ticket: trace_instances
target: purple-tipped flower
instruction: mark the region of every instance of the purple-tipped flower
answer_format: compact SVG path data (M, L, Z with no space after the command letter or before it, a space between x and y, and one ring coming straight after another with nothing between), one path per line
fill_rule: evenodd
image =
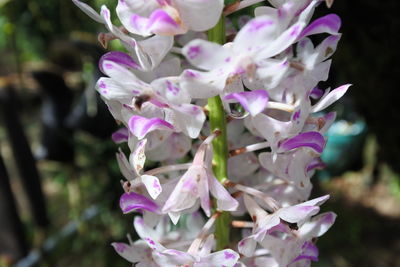
M255 19L248 16L238 18L240 30L232 29L224 33L221 17L261 1L257 0L244 0L224 7L224 0L119 0L116 10L122 26L117 28L112 22L110 9L103 5L99 13L80 0L71 0L83 11L94 20L104 25L107 32L99 34L99 40L104 47L111 40L119 40L127 52L111 51L100 58L99 67L105 76L98 80L96 87L112 115L122 127L111 136L117 144L127 143L128 157L120 150L117 154L118 165L126 181L122 182L125 192L119 200L122 213L140 212L144 216L135 218L134 227L141 240L112 244L117 253L136 266L195 267L224 266L236 267L255 266L309 266L312 261L318 260L318 249L314 240L326 232L335 221L336 215L330 212L318 215L320 205L328 199L329 195L307 201L312 188L311 176L324 165L320 158L326 143L324 135L337 116L335 112L323 113L325 109L343 96L351 85L345 84L331 91L317 86L328 79L331 60L341 36L339 32L341 21L337 15L331 14L311 20L320 0L268 0L272 6L260 6L255 9ZM237 226L251 229L238 244L237 251L229 249L215 251L213 230L218 238L228 236L224 227L229 227L224 211L230 212L232 216L249 213L253 222L235 222ZM239 115L231 109L231 103L237 103L246 111ZM213 42L225 38L228 32L233 35L232 42L224 44ZM310 35L327 34L319 44L311 40ZM217 247L235 247L219 238ZM210 218L205 224L199 208ZM210 41L205 41L205 32L215 26L209 33ZM193 151L193 160L188 154Z

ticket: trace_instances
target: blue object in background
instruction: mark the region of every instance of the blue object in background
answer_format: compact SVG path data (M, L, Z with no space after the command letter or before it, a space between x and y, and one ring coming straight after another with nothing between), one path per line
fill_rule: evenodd
M322 160L327 164L327 168L321 173L320 178L328 178L328 176L337 175L349 169L357 161L361 160L363 145L365 140L367 129L365 122L361 120L358 120L354 122L350 122L345 120L340 120L333 123L332 125L325 135L328 139L326 146L322 155L321 156Z

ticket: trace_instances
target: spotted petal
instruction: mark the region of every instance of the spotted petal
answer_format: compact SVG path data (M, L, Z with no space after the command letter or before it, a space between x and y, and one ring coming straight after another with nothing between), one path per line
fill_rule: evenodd
M239 258L239 254L236 252L230 249L225 249L220 251L212 253L204 257L202 257L200 262L193 265L196 267L202 267L219 266L234 267L237 262Z
M158 178L154 176L148 175L142 175L140 178L142 182L145 186L149 194L153 199L157 199L157 198L160 194L162 192L162 188Z
M226 64L231 60L232 56L228 49L218 44L200 39L197 39L190 42L182 48L182 53L187 59L191 64L201 69L208 70L212 69L217 68Z
M137 176L140 176L140 174L143 169L146 159L145 151L145 147L147 142L147 139L143 139L138 142L134 150L131 154L129 159L130 161L131 166L132 165L135 172Z

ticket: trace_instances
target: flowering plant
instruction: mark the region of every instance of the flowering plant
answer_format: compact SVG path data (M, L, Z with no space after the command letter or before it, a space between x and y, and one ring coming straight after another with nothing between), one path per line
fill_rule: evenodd
M332 211L316 215L329 195L308 200L312 186L310 179L316 170L324 166L320 158L326 142L324 134L335 119L335 113L320 112L344 95L350 85L344 85L332 90L318 88L319 82L327 80L333 54L340 38L340 18L333 13L309 22L321 0L268 0L272 6L260 6L255 9L255 19L245 16L238 18L239 30L235 28L227 15L243 8L263 1L257 0L236 1L225 6L223 0L119 0L115 11L123 26L112 25L109 8L104 5L99 13L79 0L72 1L92 18L106 27L107 32L99 34L99 40L105 47L110 40L118 39L125 48L126 52L115 51L106 53L99 62L100 69L106 76L99 79L96 87L114 117L122 127L111 136L116 143L127 143L130 150L128 158L121 150L116 155L124 179L120 204L123 214L134 212L142 215L134 218L134 226L140 240L112 244L118 254L137 266L305 266L319 258L315 240L326 232L335 221L336 216ZM231 240L229 233L230 226L243 228L241 240ZM317 34L325 34L325 38L317 45L309 38ZM149 161L158 163L158 168L150 169L145 166ZM234 220L234 217L251 218L251 221ZM225 42L227 36L233 41Z

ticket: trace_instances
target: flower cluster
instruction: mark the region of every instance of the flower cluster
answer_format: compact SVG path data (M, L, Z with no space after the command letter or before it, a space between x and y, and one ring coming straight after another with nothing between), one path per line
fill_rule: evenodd
M324 134L335 119L335 112L321 112L345 94L350 85L343 85L333 90L318 88L319 82L327 80L333 54L340 38L340 18L334 13L312 20L314 10L322 0L269 0L271 6L256 7L254 18L239 18L239 29L234 28L228 16L225 20L231 42L220 44L207 40L205 32L224 22L224 15L262 1L252 0L239 1L224 8L224 0L119 0L115 11L123 26L113 25L108 8L104 5L99 13L79 0L72 1L92 18L106 27L107 32L99 34L99 41L105 46L112 40L119 40L127 52L114 51L106 53L99 62L100 69L106 76L99 79L96 87L114 117L122 127L111 136L116 143L127 143L131 153L127 156L120 150L116 155L124 179L120 206L123 213L137 212L142 216L135 217L134 225L140 239L128 243L113 243L116 252L137 266L306 266L319 258L315 240L327 231L334 222L336 215L331 212L319 214L320 206L328 199L328 195L309 200L312 185L310 179L314 172L324 165L320 158L326 142ZM245 228L242 239L236 244L224 244L231 249L215 248L214 223L225 213L235 216L248 216L252 221L228 221L229 225ZM227 171L227 177L216 177L213 157L217 151L214 145L221 134L225 136ZM209 98L218 99L223 107L227 131L213 127L208 120L216 111L206 103ZM148 162L157 163L158 167L150 170L146 166ZM324 37L317 44L312 36ZM220 238L221 233L215 232L215 237Z

